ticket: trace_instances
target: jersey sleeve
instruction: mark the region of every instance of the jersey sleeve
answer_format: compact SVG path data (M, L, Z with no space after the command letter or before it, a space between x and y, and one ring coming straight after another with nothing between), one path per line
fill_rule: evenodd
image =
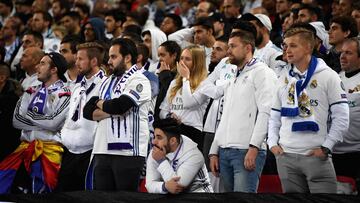
M132 99L137 106L139 106L146 102L150 101L151 99L151 89L149 80L144 76L143 77L137 76L134 77L129 79L131 81L128 81L123 93L121 94L124 95L125 95Z
M340 103L347 103L347 98L344 85L343 84L340 78L335 72L331 72L331 76L330 74L327 81L327 91L328 99L330 106Z
M53 105L52 110L54 110L49 113L44 114L40 114L30 111L27 112L26 117L31 120L34 124L43 129L54 131L60 130L65 121L66 117L68 113L69 109L70 98L71 94L69 89L64 89L63 91L54 93L52 94L57 94L56 98L51 105Z

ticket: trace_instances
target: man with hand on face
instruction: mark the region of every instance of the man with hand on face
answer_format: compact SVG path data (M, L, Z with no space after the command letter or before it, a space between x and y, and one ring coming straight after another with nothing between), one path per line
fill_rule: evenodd
M149 193L168 193L175 194L183 192L213 192L204 162L204 159L201 152L197 148L197 144L187 137L180 134L180 127L175 119L170 118L156 121L153 125L155 130L155 136L152 142L153 146L148 158L147 163L146 187Z

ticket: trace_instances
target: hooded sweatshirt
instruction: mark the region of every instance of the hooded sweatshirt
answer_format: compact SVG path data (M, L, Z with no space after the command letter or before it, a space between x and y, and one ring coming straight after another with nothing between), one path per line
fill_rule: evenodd
M180 139L180 143L177 149L173 152L167 154L166 159L159 164L152 156L152 149L147 161L146 182L146 187L149 193L167 193L163 189L163 184L168 181L175 177L180 177L178 183L186 188L184 192L213 192L210 182L206 167L204 163L204 159L202 153L197 149L197 144L187 137L182 135Z
M157 69L159 60L158 55L158 48L163 42L167 41L167 37L165 33L158 29L149 29L144 31L149 31L151 36L151 53L150 60L149 58L150 64L149 71L151 72L155 72Z
M318 58L315 71L305 89L306 93L309 98L309 104L314 116L315 120L319 127L318 132L308 131L292 131L293 119L288 117L280 116L280 110L283 104L282 99L287 93L285 88L288 80L288 73L291 69L298 79L305 76L307 72L302 73L296 68L287 67L287 72L280 76L277 90L273 104L271 114L269 121L269 129L267 142L270 148L276 145L280 145L283 149L285 153L292 153L306 155L312 150L324 146L331 150L336 142L342 141L344 133L347 131L349 123L349 108L347 102L346 95L340 78L336 73L327 66L323 60Z
M103 20L99 18L95 17L96 18L90 18L88 22L83 25L81 33L82 39L84 39L85 41L84 31L86 24L90 23L93 28L95 35L95 40L96 40L100 41L105 42L107 38L106 39L105 32L105 25Z

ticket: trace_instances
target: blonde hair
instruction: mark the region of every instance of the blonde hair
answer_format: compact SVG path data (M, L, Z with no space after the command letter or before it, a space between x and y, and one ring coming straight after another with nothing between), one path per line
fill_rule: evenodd
M315 37L313 32L305 28L301 27L293 27L295 28L291 28L285 32L284 39L295 35L299 35L299 38L303 40L304 42L308 42L310 46L311 50L313 50L315 46Z
M193 45L185 48L184 48L182 52L185 50L189 50L190 54L191 52L193 66L190 70L190 76L189 80L191 89L191 93L195 91L202 81L206 79L208 73L207 72L206 66L205 53L204 49L198 46L194 45ZM170 104L176 94L179 90L181 91L183 83L182 78L178 72L175 79L176 80L175 85L175 86L171 88L170 93L169 100Z

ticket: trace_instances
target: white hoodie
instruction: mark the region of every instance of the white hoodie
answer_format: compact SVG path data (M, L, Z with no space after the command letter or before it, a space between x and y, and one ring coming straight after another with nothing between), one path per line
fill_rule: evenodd
M154 73L157 69L158 64L159 60L158 53L158 48L163 42L167 41L167 37L165 33L158 29L155 29L151 28L143 31L149 31L151 36L151 56L149 56L150 66L148 71L152 72Z
M223 113L220 123L215 134L215 137L210 150L210 154L218 154L219 147L224 148L248 149L249 144L259 147L264 148L266 147L264 142L267 132L267 125L272 103L272 99L274 95L277 78L275 72L272 70L265 64L253 58L243 69L239 75L233 79L225 91Z
M197 149L197 144L187 137L182 134L180 144L176 151L166 155L166 159L159 164L153 159L152 154L152 149L150 152L147 160L146 179L146 187L149 193L166 193L162 188L164 183L170 180L174 177L180 177L178 183L186 188L184 192L213 192L210 182L202 153Z

